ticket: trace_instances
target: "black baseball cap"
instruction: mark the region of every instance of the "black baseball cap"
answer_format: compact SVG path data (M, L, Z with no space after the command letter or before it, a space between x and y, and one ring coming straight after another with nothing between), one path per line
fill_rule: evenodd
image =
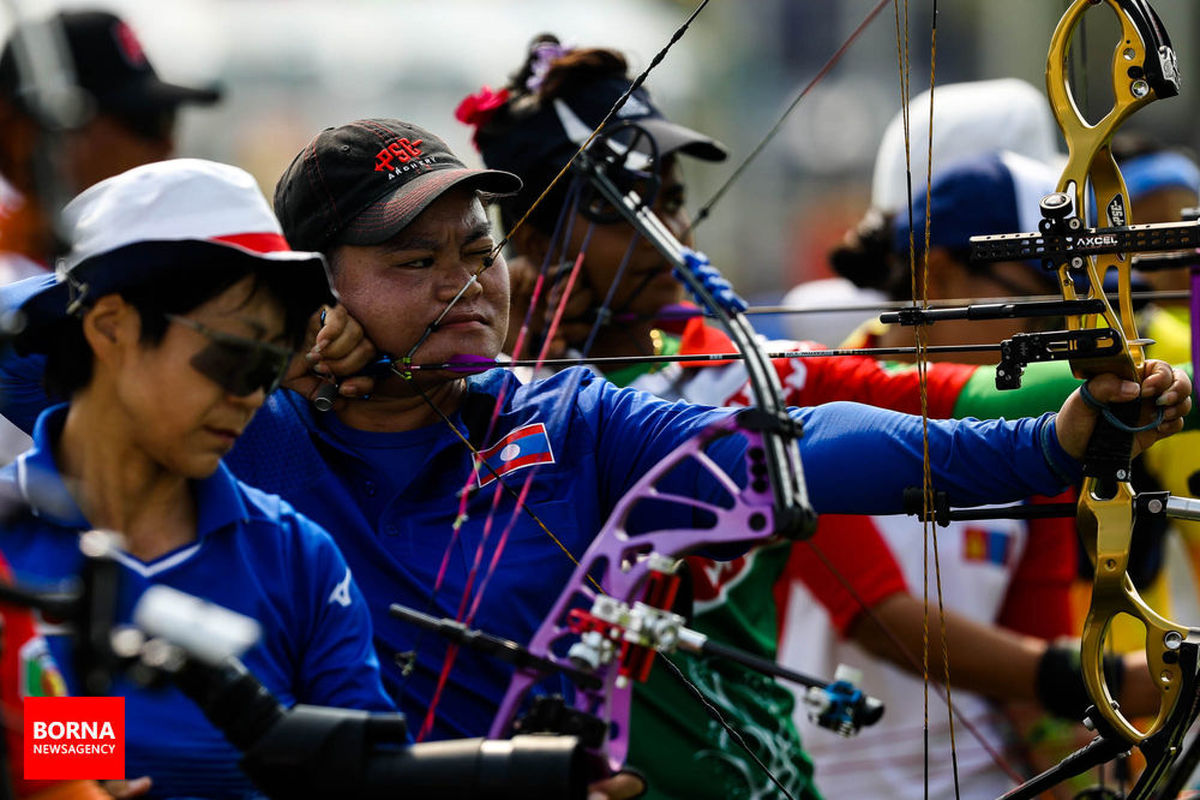
M208 105L220 100L220 92L215 88L195 88L178 85L161 80L145 54L137 36L126 22L112 13L94 10L60 12L56 17L63 30L78 85L91 95L100 111L120 116L130 116L173 111L185 103ZM0 91L20 102L20 88L13 43L10 37L0 55Z
M544 172L547 165L557 171L587 138L629 87L630 80L620 77L608 77L580 83L560 97L542 102L532 114L518 116L501 130L491 133L481 130L477 133L476 143L487 165L528 177ZM660 156L677 153L712 162L722 161L728 157L727 148L715 139L666 119L643 87L632 93L610 122L610 126L625 122L634 123L651 135Z
M441 138L413 124L394 119L363 119L322 131L294 158L275 188L274 207L290 245L300 250L325 251L334 244L372 245L381 243L394 236L448 189L465 184L492 195L502 196L518 192L523 184L517 176L505 171L466 168Z

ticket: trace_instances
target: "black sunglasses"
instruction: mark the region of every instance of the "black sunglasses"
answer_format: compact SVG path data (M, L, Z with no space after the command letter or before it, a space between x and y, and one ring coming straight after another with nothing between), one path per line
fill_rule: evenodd
M165 317L171 322L179 323L200 333L210 340L210 344L194 356L189 363L198 372L213 381L234 396L245 397L262 388L268 396L281 382L293 355L290 349L216 330L189 318L167 313Z

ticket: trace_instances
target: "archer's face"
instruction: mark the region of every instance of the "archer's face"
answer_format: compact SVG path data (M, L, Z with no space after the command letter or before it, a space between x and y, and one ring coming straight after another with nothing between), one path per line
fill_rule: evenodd
M367 335L380 351L395 356L407 354L426 330L476 272L494 245L489 219L474 190L454 188L441 196L394 238L380 245L361 246L343 245L334 252L334 284L346 309L361 323ZM439 363L461 354L493 358L500 352L508 322L508 274L503 259L498 256L458 301L437 329L414 354L414 363Z
M648 241L635 235L633 227L625 221L594 225L587 247L583 266L587 281L595 296L596 305L600 304L618 278L619 282L610 307L615 310L648 317L665 306L679 302L683 295L682 285L672 275L672 267ZM653 210L675 237L689 247L692 243L689 230L690 220L685 210L686 190L673 156L668 156L663 161L661 186ZM568 254L578 253L589 226L588 218L577 213ZM620 267L628 252L634 242L628 265L620 273Z
M210 336L182 323L171 322L157 346L144 344L135 332L120 339L121 355L96 366L110 378L100 382L113 391L105 401L111 408L122 410L130 443L150 461L172 473L198 479L212 474L266 398L263 386L243 395L234 394L194 367L193 360L214 346ZM280 302L266 290L256 285L252 277L247 277L184 316L218 335L238 337L249 342L284 344L284 311Z

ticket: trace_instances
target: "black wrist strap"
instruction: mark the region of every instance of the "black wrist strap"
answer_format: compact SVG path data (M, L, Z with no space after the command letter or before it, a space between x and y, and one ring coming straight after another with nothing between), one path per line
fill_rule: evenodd
M1035 691L1039 702L1049 713L1062 718L1077 721L1082 719L1086 710L1094 702L1088 696L1081 672L1079 644L1077 640L1061 640L1050 644L1039 661L1035 684ZM1125 670L1122 658L1114 654L1106 654L1103 659L1103 670L1109 691L1114 697L1119 697Z

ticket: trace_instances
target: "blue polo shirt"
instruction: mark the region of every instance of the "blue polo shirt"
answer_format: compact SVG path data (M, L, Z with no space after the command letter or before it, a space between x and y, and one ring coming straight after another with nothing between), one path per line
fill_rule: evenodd
M263 638L242 658L251 672L286 706L299 703L377 710L394 710L380 682L367 608L344 560L327 533L277 497L241 484L223 464L211 477L193 483L198 512L197 540L147 563L119 553L123 569L117 623L129 623L134 605L148 585L163 584L201 597L260 621ZM205 718L194 703L174 689L146 690L120 678L111 693L126 696L126 775L153 777L152 797L249 797L258 795L237 766L240 755ZM34 430L34 447L0 472L0 491L13 490L36 510L20 515L0 529L0 547L21 582L47 587L78 575L82 566L77 534L91 527L65 486L55 464L52 445L59 437L68 407L59 406L42 413ZM72 666L70 636L50 628L48 640L73 694L80 690Z

